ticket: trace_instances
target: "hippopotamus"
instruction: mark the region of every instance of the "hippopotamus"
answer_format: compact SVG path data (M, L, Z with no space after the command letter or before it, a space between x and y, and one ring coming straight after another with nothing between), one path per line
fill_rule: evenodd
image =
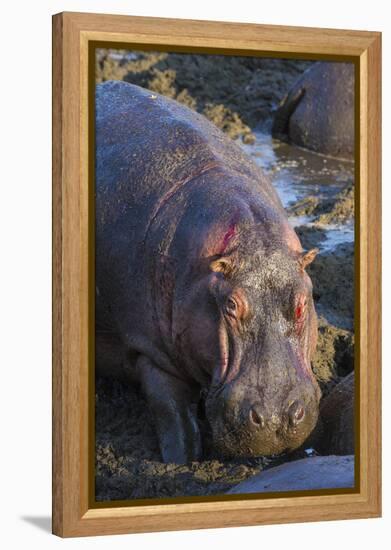
M309 458L293 461L268 469L250 477L229 490L228 494L274 493L276 492L299 491L345 488L353 488L355 485L355 463L354 454L343 456L316 456Z
M344 377L320 403L320 413L317 427L313 433L314 439L313 445L321 454L333 454L337 455L354 454L355 450L354 423L355 391L355 381L354 370L351 373Z
M354 67L353 63L327 62L317 62L304 72L281 102L275 114L272 131L274 137L323 154L351 160L354 156L354 93L355 84Z
M317 423L320 394L310 363L317 341L317 320L312 297L312 284L305 267L316 257L316 250L304 251L297 236L288 221L282 205L270 181L237 144L201 115L175 101L134 85L118 81L109 81L96 86L95 244L96 248L96 330L114 331L121 343L124 370L138 380L153 418L163 461L181 463L200 460L204 452L197 409L201 401L214 452L220 457L266 456L290 451L300 446Z

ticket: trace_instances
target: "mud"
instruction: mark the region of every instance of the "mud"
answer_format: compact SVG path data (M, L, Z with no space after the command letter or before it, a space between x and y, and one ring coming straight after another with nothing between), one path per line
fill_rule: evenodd
M96 497L98 501L143 498L208 495L224 493L238 483L272 465L281 463L282 459L258 458L229 461L222 461L215 459L210 451L202 462L195 462L188 465L164 464L161 460L152 420L145 402L137 386L128 382L105 378L98 378L96 385Z
M319 330L317 350L312 363L313 370L321 388L324 397L348 374L354 369L354 337L352 332L332 325L321 317L319 320Z
M258 126L266 124L271 125L272 114L289 88L312 62L284 59L273 59L206 55L146 52L134 52L130 54L123 50L99 50L97 54L96 77L98 82L109 80L122 80L136 84L175 99L203 114L234 139L241 136L246 144L255 140L252 130Z
M313 293L318 314L323 314L329 322L335 325L349 330L353 330L354 316L354 290L353 286L354 274L354 243L345 243L336 246L334 250L325 252L319 254L316 261L308 268L308 272L312 280L314 289Z
M297 202L288 208L289 214L296 216L314 216L313 223L320 226L327 224L342 224L353 220L354 216L354 187L352 183L348 183L334 198L322 201L319 197L313 196L308 196Z
M271 139L270 132L272 116L280 101L297 78L312 63L306 61L237 57L189 55L111 50L99 50L97 58L96 71L97 81L120 79L140 85L173 98L205 115L230 136L240 142L246 151L272 178L305 249L319 247L320 253L308 270L313 282L315 303L319 318L319 341L312 368L325 396L354 369L354 246L353 242L354 212L354 163L341 162ZM221 494L263 470L315 454L332 454L322 447L312 449L311 437L300 450L289 456L223 461L214 456L204 432L205 457L203 461L185 465L161 463L153 423L138 386L122 377L96 379L96 497L98 501ZM121 355L107 345L107 371L120 372Z

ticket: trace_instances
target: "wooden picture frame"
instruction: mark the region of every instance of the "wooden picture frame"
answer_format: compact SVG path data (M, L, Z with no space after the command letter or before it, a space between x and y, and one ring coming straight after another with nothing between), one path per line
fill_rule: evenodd
M381 375L380 371L381 307L380 270L381 254L381 128L380 124L381 34L376 32L288 27L73 13L63 13L53 16L53 533L62 537L268 524L278 523L377 517L381 514ZM195 48L217 53L230 51L247 55L283 56L292 55L301 58L337 59L343 55L356 64L356 89L359 99L356 121L359 125L357 149L357 174L360 192L356 203L357 211L356 232L359 236L356 263L357 326L360 344L356 354L359 361L357 410L359 431L358 487L354 491L319 495L271 495L253 498L237 495L227 500L198 501L189 498L183 502L163 503L156 502L137 506L95 506L91 504L90 433L93 428L90 393L92 381L89 368L93 355L89 324L92 314L92 270L93 254L91 250L93 206L90 198L91 156L89 152L89 128L93 115L88 87L89 71L95 71L89 55L91 43L103 43L136 45L146 44L191 51Z

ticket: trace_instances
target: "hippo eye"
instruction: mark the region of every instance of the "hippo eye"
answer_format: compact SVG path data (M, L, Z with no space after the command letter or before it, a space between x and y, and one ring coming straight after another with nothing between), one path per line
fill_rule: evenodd
M226 312L231 315L236 315L237 311L237 305L236 301L232 298L228 298L225 305Z

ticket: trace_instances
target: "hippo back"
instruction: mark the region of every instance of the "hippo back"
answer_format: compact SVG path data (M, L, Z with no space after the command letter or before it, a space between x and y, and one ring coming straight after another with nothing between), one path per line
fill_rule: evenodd
M181 226L184 231L196 231L194 219L185 221L184 209L201 212L206 220L208 206L210 220L220 214L216 211L228 211L233 200L230 194L238 189L228 186L228 179L240 180L240 194L253 197L260 203L267 204L284 216L282 205L270 182L261 171L244 153L239 146L201 115L174 101L134 85L118 81L110 81L96 86L96 247L97 321L105 326L110 323L107 312L109 302L111 309L121 309L148 317L145 306L148 276L146 265L147 257L163 250L168 234ZM170 205L170 229L164 229L155 221L163 206ZM188 182L195 180L198 186L197 197L189 198L184 191ZM212 186L205 175L213 171L221 173ZM123 291L126 284L128 288L125 298ZM129 289L129 280L135 286Z
M133 208L137 209L137 223L140 228L145 228L156 203L164 194L185 177L192 178L209 166L221 166L243 176L255 185L254 190L268 194L276 206L280 206L279 199L269 181L260 170L236 144L203 116L172 100L134 85L118 81L109 81L96 86L96 204L98 229L127 215L133 217ZM118 209L119 199L122 205Z

